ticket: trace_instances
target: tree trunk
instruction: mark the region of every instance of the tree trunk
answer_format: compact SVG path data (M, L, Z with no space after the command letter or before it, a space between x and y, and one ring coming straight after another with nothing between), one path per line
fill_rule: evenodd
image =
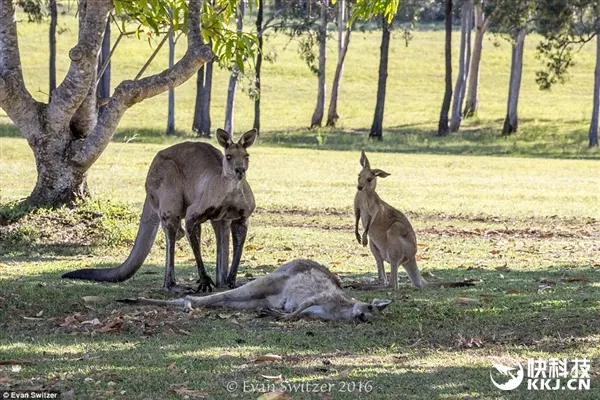
M333 127L339 118L337 111L338 94L342 75L345 57L347 53L351 32L351 27L347 27L344 35L344 27L346 18L345 14L346 8L345 0L338 0L338 59L335 73L332 85L332 89L330 103L328 111L326 126L330 126Z
M508 101L507 104L507 113L504 124L502 134L507 135L517 132L518 128L518 102L520 90L523 61L523 56L525 37L527 32L527 28L522 28L516 33L515 42L512 47L511 68L510 75Z
M596 47L596 62L594 80L593 110L589 131L589 147L599 147L598 134L599 117L600 99L600 33L597 28L600 28L600 20L596 20L596 25L597 29L596 34L597 49Z
M200 2L190 1L188 8L188 47L184 56L171 68L154 75L137 80L127 80L120 83L110 98L103 113L99 115L96 106L96 70L102 42L102 34L106 28L106 19L113 5L111 0L79 0L78 5L79 26L78 41L69 53L70 64L66 77L55 89L48 104L37 102L28 91L23 78L19 52L14 3L10 0L0 0L0 106L27 140L34 154L38 176L36 186L26 202L35 205L46 204L56 206L87 196L86 173L107 147L124 113L133 105L181 84L191 77L206 61L212 59L213 55L209 47L202 43L200 20L201 9Z
M193 125L192 124L192 129L199 137L210 137L211 121L210 110L212 83L212 76L213 64L211 60L202 66L197 73L196 87L197 91L196 96Z
M451 42L452 34L452 0L446 0L445 9L445 91L440 116L438 127L438 136L446 136L449 130L448 125L448 116L450 108L452 96L452 61L451 52L452 46Z
M369 137L376 138L381 141L383 138L382 128L383 122L387 78L388 60L390 37L390 25L387 21L387 17L383 17L382 38L380 49L380 58L378 83L377 98L373 122L370 132Z
M471 24L471 20L472 0L463 0L461 14L461 40L459 54L459 67L454 90L454 97L452 103L452 113L450 125L450 132L456 132L459 130L462 117L461 113L462 109L462 102L464 91L464 87L467 77L467 43L469 35L468 34Z
M324 114L326 83L325 85L326 75L326 50L327 28L327 22L328 0L321 0L320 7L320 23L318 39L319 41L319 56L318 79L318 91L316 107L312 116L310 128L313 128L319 126L321 126Z
M257 56L255 68L255 79L254 84L255 88L254 109L254 119L253 128L257 130L260 134L260 113L261 91L261 71L263 55L262 56L263 48L263 25L264 0L258 0L257 7L258 7L257 12L256 26L258 43ZM277 11L277 2L275 5Z
M235 95L240 70L237 64L234 64L230 78L228 88L226 105L224 126L224 130L233 134L234 127L234 123L233 119L234 117ZM245 4L244 0L240 0L237 9L237 24L236 28L238 33L241 33L243 29L243 20L245 8Z
M169 88L168 95L168 114L166 132L167 135L175 135L175 93L174 88ZM171 29L168 40L169 46L168 62L169 68L172 68L174 64L175 50L174 32Z
M108 99L110 96L110 86L111 68L111 64L109 59L111 51L110 45L111 29L110 16L107 21L102 44L101 51L98 63L98 73L101 69L107 59L108 63L102 74L98 83L97 91L98 95L101 99ZM105 107L104 105L99 107L99 113L102 113Z
M465 108L463 112L463 117L468 118L472 116L477 112L479 103L478 92L478 88L480 76L480 65L481 61L484 35L488 25L480 2L474 6L474 16L476 32L473 47L473 53L471 58L470 69L468 76L468 90L466 100Z
M49 38L49 98L51 98L53 92L56 88L56 38L57 16L57 5L56 0L49 0L50 19Z

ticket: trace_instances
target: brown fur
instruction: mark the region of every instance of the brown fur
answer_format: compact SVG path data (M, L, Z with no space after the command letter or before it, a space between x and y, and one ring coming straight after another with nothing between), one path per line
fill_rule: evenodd
M371 303L365 303L352 298L342 291L338 277L333 274L325 267L313 261L299 259L284 264L270 274L259 278L233 290L201 297L195 296L189 296L173 300L158 300L142 298L118 300L126 303L148 305L171 305L182 306L185 311L189 311L194 307L225 307L237 309L258 309L264 314L277 316L286 319L291 319L299 317L309 317L327 320L344 320L362 322L368 321L376 317L392 301L388 300L375 300Z
M200 251L201 223L210 220L217 238L217 286L234 285L247 231L248 219L255 207L253 194L244 176L248 167L248 154L246 149L254 143L257 134L255 129L245 133L237 143L233 142L229 133L219 129L217 133L218 142L224 149L224 155L211 144L196 142L188 142L177 144L159 152L151 163L146 180L146 196L137 237L130 255L122 265L108 269L83 269L64 274L63 278L83 279L101 281L122 281L130 278L140 268L151 248L160 224L166 236L166 261L163 287L173 291L189 291L190 288L176 285L174 271L174 253L176 240L184 234L180 220L185 219L185 230L196 260L199 276L199 291L211 290L214 283L205 270ZM230 234L233 242L233 256L231 268L228 275L229 241Z
M465 286L472 285L472 281L456 282L427 282L422 276L416 263L417 241L414 229L405 215L382 200L375 191L378 177L385 178L391 174L379 169L372 169L368 160L363 150L359 164L363 167L359 175L356 195L354 200L355 220L355 233L357 241L365 247L368 243L377 263L379 281L385 286L389 286L384 266L384 261L391 265L390 282L394 289L398 289L398 268L401 264L405 269L413 285L418 288L445 286ZM362 236L359 232L359 221L362 222L363 230Z

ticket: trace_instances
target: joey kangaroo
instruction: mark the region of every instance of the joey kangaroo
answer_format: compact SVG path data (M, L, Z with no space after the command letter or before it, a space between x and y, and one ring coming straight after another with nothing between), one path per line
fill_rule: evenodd
M169 305L182 306L186 313L194 307L225 307L237 309L259 309L262 314L276 316L286 320L302 317L308 317L326 320L341 320L365 322L377 317L384 308L391 303L391 300L374 300L370 303L361 302L348 296L342 289L340 280L325 267L313 261L298 259L284 264L271 273L232 290L201 297L192 296L171 300L159 300L143 298L131 299L120 299L116 301L132 304L151 305Z
M140 268L151 249L160 224L166 236L166 256L163 288L176 292L189 292L190 288L176 284L174 269L175 241L184 234L180 221L185 218L185 231L196 261L199 277L199 291L211 290L214 283L205 270L200 251L201 224L210 219L216 235L217 253L217 264L216 287L234 286L248 227L248 219L255 208L255 201L250 187L245 178L249 163L247 149L255 142L257 130L247 131L235 144L227 131L217 129L217 141L224 149L224 155L209 143L191 142L180 143L158 152L150 166L146 181L146 195L138 231L132 251L123 264L114 268L78 270L64 274L63 278L116 282L127 280ZM232 234L233 254L231 269L228 274L229 234Z
M379 169L371 169L370 164L363 149L361 153L360 164L363 167L358 177L357 193L354 200L355 222L355 233L357 241L364 246L370 244L370 249L376 260L379 280L382 285L388 286L384 265L384 260L391 265L390 281L394 289L398 289L398 265L403 265L413 285L418 288L443 286L450 287L469 286L473 285L472 281L454 282L428 282L422 276L416 263L417 243L416 235L409 221L405 215L382 200L375 191L377 181L377 177L385 178L391 174ZM362 221L363 230L362 237L359 232L359 221Z

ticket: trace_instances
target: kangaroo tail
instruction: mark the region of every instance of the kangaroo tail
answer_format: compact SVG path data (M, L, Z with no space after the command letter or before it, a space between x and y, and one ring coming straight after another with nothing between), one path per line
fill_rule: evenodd
M422 276L418 268L417 263L415 258L412 259L403 264L410 279L413 285L418 288L433 287L457 287L474 286L475 284L473 280L469 279L462 281L457 281L435 282L426 281Z
M139 226L133 249L124 263L117 267L112 268L82 269L63 274L61 278L78 279L109 282L119 282L124 281L132 277L141 266L149 253L156 237L160 220L158 216L153 210L147 198L144 204Z

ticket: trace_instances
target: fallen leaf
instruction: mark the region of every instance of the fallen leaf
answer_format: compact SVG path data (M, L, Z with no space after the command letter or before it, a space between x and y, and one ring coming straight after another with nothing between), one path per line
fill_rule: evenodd
M427 244L422 243L418 243L417 246L420 247L424 248L425 249L429 248L429 245Z
M291 251L294 249L290 248L292 247L286 246L282 249L285 251Z
M349 368L348 369L342 370L339 374L327 377L326 379L331 380L336 380L348 378L350 374L351 374L353 370Z
M575 276L573 277L565 277L561 279L565 282L591 282L591 281L588 277L584 276Z
M282 263L287 261L287 259L281 258L277 259L278 264L279 263Z
M107 384L108 387L112 387L117 385L117 383L113 381L109 381Z
M34 321L40 321L45 319L43 318L35 317L31 317L23 316L21 317L25 320Z
M247 250L261 250L265 247L262 246L250 244L249 244L245 246L246 251Z
M206 392L190 389L185 386L177 385L172 385L170 391L171 391L185 398L204 398L209 397L209 394Z
M107 324L101 328L94 330L97 332L102 333L106 333L115 331L120 330L123 324L123 321L119 320L115 320Z
M480 300L472 298L457 296L455 300L456 304L463 305L479 304L480 302Z
M282 357L278 355L272 354L265 354L267 355L262 355L253 360L255 362L267 362L282 361Z
M100 325L102 324L97 317L92 320L82 321L81 323L82 325L86 324L93 325L93 326Z
M520 290L515 289L511 289L506 292L508 294L517 294L521 293Z
M36 364L36 362L20 359L10 359L8 360L0 360L0 365L32 365Z
M489 252L494 255L498 253L498 251L494 249Z
M510 270L507 265L508 264L504 264L504 265L496 267L495 266L495 270L500 271L510 271Z
M332 261L331 264L335 265L339 265L343 263L340 261L334 260L336 261Z
M280 382L282 380L282 376L281 374L276 376L265 375L261 375L263 378L275 381L276 382Z
M548 289L552 289L553 287L549 285L541 284L542 285L537 285L536 290L540 292Z
M546 279L542 279L541 278L540 283L547 285L551 285L552 286L556 285L556 282L552 280Z
M287 392L283 391L273 391L275 392L270 392L262 394L257 400L292 400L291 396Z
M89 303L100 302L105 301L105 298L101 296L83 296L82 298L84 302Z
M431 278L435 278L435 275L430 271L425 271L422 273L422 277L427 279Z

